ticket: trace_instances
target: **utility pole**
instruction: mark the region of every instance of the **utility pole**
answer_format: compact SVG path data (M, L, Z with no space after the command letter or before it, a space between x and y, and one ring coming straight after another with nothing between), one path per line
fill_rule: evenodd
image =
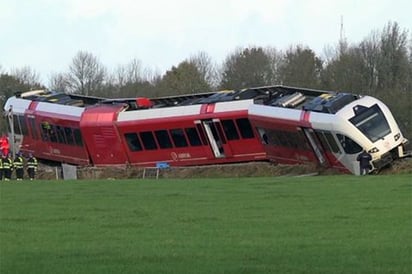
M346 38L345 37L344 30L343 15L341 15L340 32L339 49L341 55L347 48Z

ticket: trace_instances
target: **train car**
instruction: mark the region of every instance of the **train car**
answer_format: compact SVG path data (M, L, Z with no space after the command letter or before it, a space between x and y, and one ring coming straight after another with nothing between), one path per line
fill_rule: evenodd
M73 95L44 90L36 90L18 94L8 99L5 105L5 110L8 114L9 133L9 138L13 140L12 145L12 151L15 152L19 151L27 155L31 153L40 159L84 165L90 164L90 159L87 149L84 145L80 129L80 122L81 116L86 106L94 104L103 99Z
M214 93L206 97L183 100L179 97L174 97L180 101L167 101L159 99L148 100L144 103L135 103L133 107L127 102L114 101L111 105L103 104L88 108L83 114L81 126L92 161L96 165L102 165L124 164L142 166L155 166L159 163L166 163L171 166L179 166L198 165L265 160L266 154L260 141L253 129L248 119L248 107L258 98L268 93L262 90L244 90L242 91L229 91Z
M281 163L292 164L308 162L313 162L328 168L332 167L348 173L359 174L359 165L356 159L358 154L365 150L372 154L371 171L378 170L389 164L396 159L406 156L405 151L405 146L408 141L401 133L397 124L389 109L381 101L369 96L360 96L349 93L339 93L315 90L279 86L272 95L273 99L266 104L251 104L249 110L249 119L258 132L267 154L268 159Z

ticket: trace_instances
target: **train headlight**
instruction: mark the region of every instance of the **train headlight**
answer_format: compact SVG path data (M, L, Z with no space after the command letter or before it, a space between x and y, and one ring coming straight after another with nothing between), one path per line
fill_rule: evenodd
M371 149L367 152L371 153L375 153L379 152L379 149L375 147Z
M399 133L397 133L394 137L395 141L398 141L400 138L401 134Z

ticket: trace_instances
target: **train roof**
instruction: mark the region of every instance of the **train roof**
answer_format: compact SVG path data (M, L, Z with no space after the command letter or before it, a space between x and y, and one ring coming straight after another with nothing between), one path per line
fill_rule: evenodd
M56 104L69 105L83 107L90 105L96 104L104 100L104 98L74 94L65 93L61 92L44 89L45 90L34 90L21 93L15 93L16 98L20 98L34 101L52 103Z
M318 112L331 113L335 113L345 105L356 99L358 96L348 93L338 93L331 91L294 87L279 85L232 90L225 90L213 92L187 94L152 98L139 97L135 98L121 98L113 99L58 92L46 90L37 90L16 94L16 98L20 98L35 101L74 106L84 107L113 104L119 104L123 105L125 111L152 108L160 108L176 106L183 106L199 104L211 104L215 103L242 100L253 99L256 104L268 105L278 107L301 109Z

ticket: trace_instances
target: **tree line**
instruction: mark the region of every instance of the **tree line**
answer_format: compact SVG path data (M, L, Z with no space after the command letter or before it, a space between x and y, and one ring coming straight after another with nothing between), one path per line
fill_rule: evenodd
M377 97L386 103L393 112L402 130L406 136L412 137L411 111L412 97L412 37L407 29L403 29L395 22L388 22L382 29L373 31L359 43L350 43L344 39L339 41L336 46L325 49L324 57L319 56L307 46L300 45L292 46L285 50L279 50L274 47L255 47L237 48L230 53L220 65L216 64L206 52L200 52L173 66L163 74L143 67L139 60L135 59L110 71L90 52L80 51L74 56L66 72L57 73L51 76L47 87L52 90L86 95L112 98L145 96L152 97L205 92L214 90L235 89L279 84L293 86L349 92ZM0 67L0 102L2 106L7 98L16 92L46 87L35 70L29 67L25 67L7 72ZM6 132L3 121L0 131Z

